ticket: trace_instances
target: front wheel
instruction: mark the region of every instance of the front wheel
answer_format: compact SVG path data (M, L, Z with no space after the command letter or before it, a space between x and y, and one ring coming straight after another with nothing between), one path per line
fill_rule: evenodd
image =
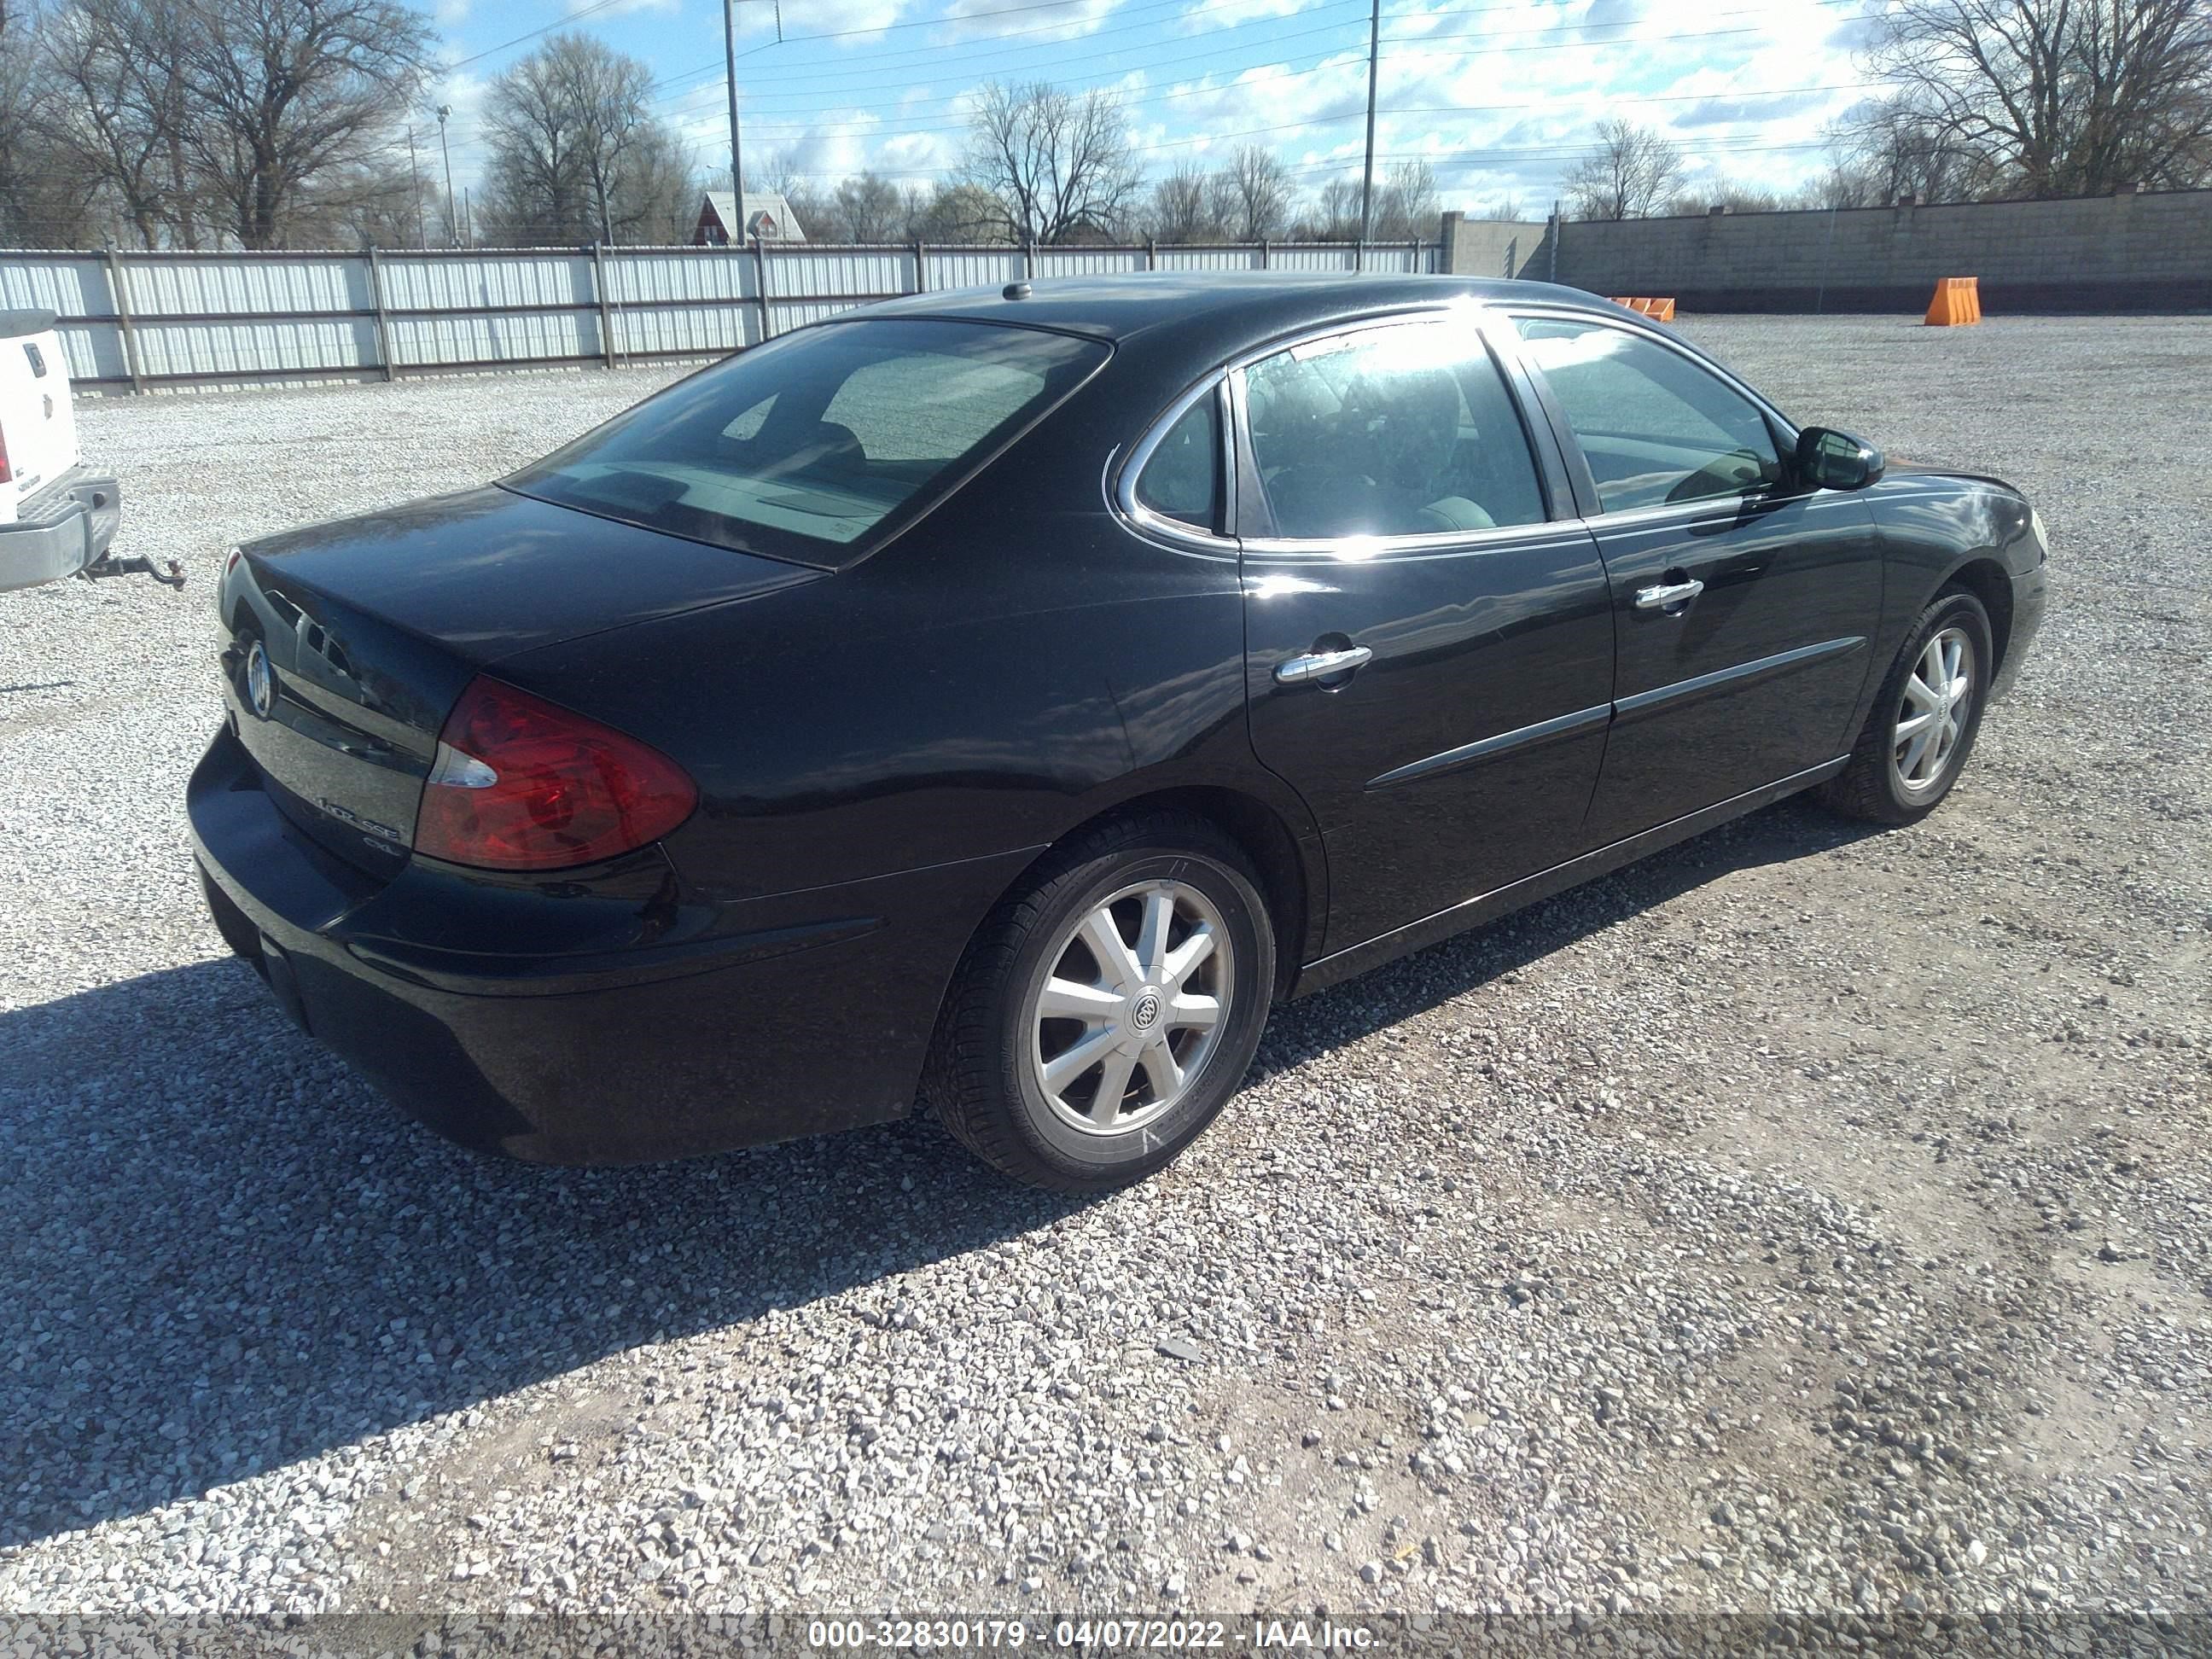
M1111 823L1059 850L986 922L963 962L942 1019L930 1073L938 1116L963 1143L1002 1171L1034 1185L1065 1191L1101 1191L1134 1182L1164 1165L1207 1126L1241 1083L1265 1024L1275 972L1273 938L1257 881L1240 849L1203 819L1164 811Z
M1978 730L1995 659L1988 615L1973 594L1955 587L1939 593L1921 617L1885 679L1864 730L1844 770L1822 787L1822 798L1830 806L1851 817L1888 824L1906 824L1927 815L1948 795L1966 763Z

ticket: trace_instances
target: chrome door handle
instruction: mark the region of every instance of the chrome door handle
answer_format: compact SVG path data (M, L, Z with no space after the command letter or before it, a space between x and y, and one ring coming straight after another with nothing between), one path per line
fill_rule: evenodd
M1701 594L1705 586L1701 580L1692 579L1682 582L1653 586L1638 590L1635 595L1634 605L1640 610L1662 610L1685 604Z
M1302 684L1352 672L1371 660L1373 650L1362 645L1347 648L1315 653L1287 659L1277 665L1273 675L1278 683L1285 685Z

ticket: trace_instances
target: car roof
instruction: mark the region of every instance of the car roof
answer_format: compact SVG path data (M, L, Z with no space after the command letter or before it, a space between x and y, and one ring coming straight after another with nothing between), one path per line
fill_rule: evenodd
M1122 343L1146 335L1173 334L1194 345L1199 337L1224 353L1294 331L1400 308L1462 301L1539 303L1620 315L1610 301L1577 289L1542 283L1445 276L1195 270L1030 279L1022 297L1010 299L1007 288L994 287L946 290L894 299L848 316L948 318L1060 330Z

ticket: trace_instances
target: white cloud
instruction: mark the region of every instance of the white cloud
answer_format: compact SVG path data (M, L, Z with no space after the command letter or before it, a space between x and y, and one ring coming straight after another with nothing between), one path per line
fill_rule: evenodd
M1303 0L1200 0L1176 15L1175 25L1182 32L1195 32L1233 26L1265 18L1291 16L1304 8Z
M946 27L939 38L950 41L1018 35L1041 42L1074 39L1096 32L1121 5L1123 0L1068 0L1066 4L1016 10L1017 0L951 0L942 13Z

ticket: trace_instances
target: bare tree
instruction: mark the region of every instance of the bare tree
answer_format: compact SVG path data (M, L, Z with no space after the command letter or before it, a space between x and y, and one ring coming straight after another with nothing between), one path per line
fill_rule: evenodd
M0 0L0 243L18 246L88 246L100 240L101 215L95 205L101 186L100 173L82 149L83 131L66 82L58 76L39 43L53 32L53 19Z
M392 0L171 0L176 9L175 60L185 83L187 116L182 139L192 164L222 205L226 230L248 249L280 246L288 237L288 218L318 184L387 164L395 129L428 74L432 32L424 15Z
M2102 193L2124 183L2185 187L2212 178L2212 8L2203 0L1900 0L1887 12L1870 56L1871 66L1950 148L1988 167L2002 193L2034 197Z
M1988 157L1955 143L1938 121L1903 97L1892 97L1857 106L1829 130L1830 165L1820 187L1821 205L1848 206L1884 205L1909 194L1923 202L1968 199L1999 189L1997 171Z
M1160 243L1193 243L1212 240L1220 233L1209 175L1194 161L1185 161L1154 182L1144 218L1147 234Z
M674 240L694 202L690 161L678 140L650 114L650 67L586 35L564 33L552 37L495 80L484 107L492 153L486 184L488 218L500 240L552 243Z
M1599 125L1596 151L1577 161L1565 176L1563 187L1572 216L1587 220L1620 220L1652 216L1670 198L1680 182L1684 166L1678 149L1657 131L1615 117Z
M1317 194L1312 210L1300 228L1304 239L1323 241L1352 241L1359 236L1361 227L1361 182L1355 179L1335 178L1327 182Z
M1369 234L1378 241L1414 241L1436 231L1439 218L1438 194L1433 171L1427 161L1411 160L1392 164L1375 196Z
M173 0L70 0L47 19L40 40L39 65L49 84L66 93L66 115L49 126L48 137L112 193L141 245L198 247L209 229L206 191L187 137L198 121L182 60L191 19Z
M1704 213L1718 205L1732 212L1759 212L1777 210L1784 205L1782 197L1775 191L1723 178L1712 178L1688 185L1677 192L1668 210L1674 214L1686 216Z
M1004 242L1009 239L1009 228L1004 204L993 193L970 183L939 184L916 211L910 215L907 229L911 239L932 244L970 245Z
M842 180L834 193L838 224L846 240L857 243L887 243L898 238L905 228L910 212L904 195L893 181L869 170Z
M799 150L787 147L769 151L757 162L748 164L748 181L750 187L772 191L781 196L805 234L812 240L828 240L834 237L839 211L833 194L821 188L812 176L802 171Z
M972 118L965 179L1000 200L1007 229L1014 240L1050 244L1121 231L1139 197L1141 183L1132 155L1122 106L1112 93L1101 88L1077 94L1040 82L1018 86L993 82L981 89Z
M1274 155L1259 146L1240 146L1223 169L1215 174L1210 186L1213 216L1233 240L1255 242L1280 235L1290 213L1295 192L1287 169Z

